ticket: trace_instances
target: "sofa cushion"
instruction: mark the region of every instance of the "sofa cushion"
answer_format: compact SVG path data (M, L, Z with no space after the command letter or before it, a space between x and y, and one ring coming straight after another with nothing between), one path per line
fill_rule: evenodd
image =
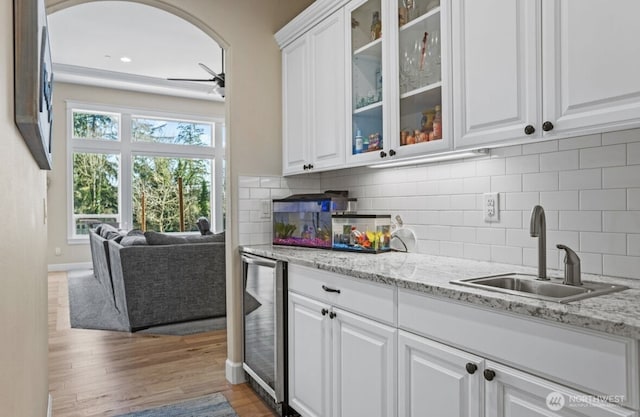
M197 243L201 243L224 242L224 231L223 233L208 235L178 235L168 234L151 231L144 232L144 235L148 245L169 245L178 244Z

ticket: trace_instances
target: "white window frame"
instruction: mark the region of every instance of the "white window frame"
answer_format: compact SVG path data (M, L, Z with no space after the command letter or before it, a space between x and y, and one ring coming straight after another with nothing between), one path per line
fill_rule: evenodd
M211 223L212 229L217 233L223 231L222 182L224 177L223 162L225 158L224 137L224 117L206 117L137 108L101 105L76 101L66 101L67 123L67 224L68 222L67 235L68 244L88 244L88 236L75 235L73 191L73 154L79 152L116 154L120 156L119 189L119 222L122 229L128 230L133 227L132 186L132 161L135 156L208 159L212 159L211 198L211 208L213 216ZM131 135L131 121L132 117L172 120L205 124L210 124L212 128L212 146L203 146L181 145L133 141ZM120 115L119 140L73 139L73 110Z

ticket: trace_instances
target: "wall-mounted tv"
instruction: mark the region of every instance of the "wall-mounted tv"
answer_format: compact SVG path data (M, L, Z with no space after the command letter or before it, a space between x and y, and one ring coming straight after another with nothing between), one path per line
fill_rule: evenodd
M34 158L40 168L50 170L52 162L51 154L52 116L52 95L53 77L50 46L47 28L47 21L44 0L14 0L14 90L15 122Z

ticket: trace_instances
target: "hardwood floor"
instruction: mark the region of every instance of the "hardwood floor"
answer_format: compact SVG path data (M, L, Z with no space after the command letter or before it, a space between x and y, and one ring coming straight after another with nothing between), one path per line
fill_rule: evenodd
M221 391L240 417L272 417L276 416L246 384L232 385L226 382L224 368L226 353L226 331L222 330L187 336L159 336L95 330L71 329L69 323L67 282L66 273L49 273L49 387L53 400L53 417L114 416L120 414L181 401Z

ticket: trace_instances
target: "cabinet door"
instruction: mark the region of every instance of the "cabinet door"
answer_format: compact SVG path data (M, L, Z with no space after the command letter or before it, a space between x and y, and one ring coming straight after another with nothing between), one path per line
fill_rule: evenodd
M599 417L637 417L637 413L617 406L599 401L595 398L523 372L495 363L486 361L486 369L495 373L494 379L485 381L485 390L486 394L485 405L485 417L491 417ZM616 395L611 393L613 399Z
M540 0L460 0L453 2L452 16L453 64L454 130L456 148L467 148L482 145L510 141L514 139L540 137L542 130L539 123L541 111L540 96L541 69L540 58ZM536 130L528 136L524 133L527 125Z
M398 389L399 417L478 417L482 416L483 390L483 360L476 356L400 330L398 346ZM471 375L467 369L469 363L469 370L475 372Z
M289 292L288 311L289 402L291 406L305 417L325 417L330 415L331 395L330 396L331 360L330 349L331 323L326 314L329 308L326 304Z
M283 174L289 174L303 171L303 166L310 161L308 146L309 129L307 115L309 111L308 72L308 38L303 36L282 50L283 116Z
M348 312L334 308L333 329L334 386L333 417L391 417L396 415L396 376L395 372L396 362L396 329Z
M345 54L344 11L340 9L311 30L309 34L310 62L309 72L311 76L310 84L311 96L311 101L309 118L311 130L310 143L313 170L342 166L344 162L345 140L344 134L346 114L344 109L345 103L344 58Z
M543 54L544 121L550 121L554 126L551 134L570 134L576 131L584 133L636 126L640 121L640 52L638 44L640 37L640 27L637 23L637 18L640 14L640 3L636 0L618 0L613 3L602 0L583 0L577 1L561 0L545 1L542 8Z

